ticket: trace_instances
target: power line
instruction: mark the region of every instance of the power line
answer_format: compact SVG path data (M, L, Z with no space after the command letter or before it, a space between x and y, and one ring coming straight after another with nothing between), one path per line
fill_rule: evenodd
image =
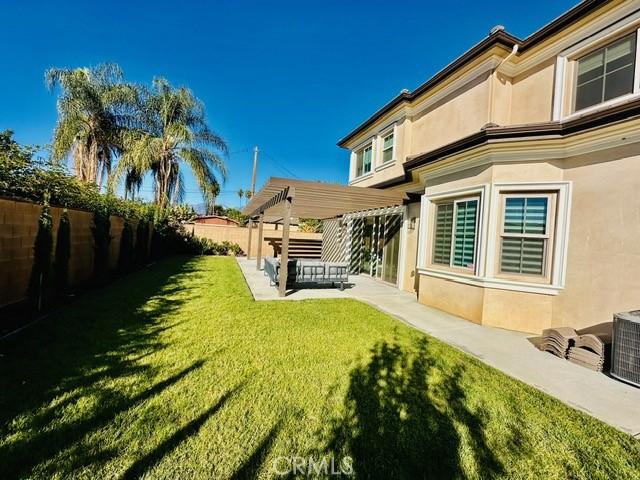
M279 168L287 174L297 179L301 178L293 172L282 164L276 160L270 155L267 153L263 151L263 155L269 160L278 168Z

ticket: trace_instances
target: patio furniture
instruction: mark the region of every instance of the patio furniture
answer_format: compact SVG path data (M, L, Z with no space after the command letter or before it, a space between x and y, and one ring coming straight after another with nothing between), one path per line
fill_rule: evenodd
M325 262L315 259L305 259L301 258L288 260L287 277L287 288L302 287L306 286L309 287L327 285L337 286L342 291L345 285L348 281L348 264L344 262ZM264 264L264 272L269 278L272 285L279 285L280 260L272 257L266 257Z

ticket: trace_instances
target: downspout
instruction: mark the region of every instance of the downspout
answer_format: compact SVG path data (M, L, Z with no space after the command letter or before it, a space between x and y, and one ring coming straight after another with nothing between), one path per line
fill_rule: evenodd
M505 58L501 60L499 64L491 70L490 78L489 105L488 124L495 124L494 119L494 103L494 86L495 76L499 71L500 67L516 55L518 51L519 45L515 44L512 49L512 50Z

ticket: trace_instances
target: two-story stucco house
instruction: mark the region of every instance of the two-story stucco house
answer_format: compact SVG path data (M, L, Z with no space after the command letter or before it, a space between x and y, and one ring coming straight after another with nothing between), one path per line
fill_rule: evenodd
M409 193L413 201L404 206L349 215L352 271L372 275L417 294L420 302L482 324L535 333L550 326L583 327L610 321L614 312L640 308L640 74L639 47L640 1L585 1L523 40L499 28L412 92L403 91L338 143L350 152L350 185L399 190Z

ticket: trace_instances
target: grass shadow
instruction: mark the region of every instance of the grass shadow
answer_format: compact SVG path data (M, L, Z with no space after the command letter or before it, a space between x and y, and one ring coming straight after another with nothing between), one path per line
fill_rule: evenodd
M79 439L106 424L122 412L159 393L202 365L199 361L133 395L108 386L110 381L131 378L153 378L160 373L156 367L142 361L145 357L166 347L163 334L179 324L166 325L164 318L194 298L192 293L183 291L179 285L182 280L198 273L194 262L185 257L177 257L155 265L153 275L146 271L133 274L99 291L89 293L69 307L56 313L48 319L5 340L0 345L0 437L13 439L0 445L0 457L4 478L28 476L37 465L49 460ZM65 411L86 396L95 400L89 411L80 418L65 416Z
M322 452L318 454L331 455L339 462L350 456L356 476L360 478L406 479L427 478L463 478L467 470L461 463L459 451L463 441L462 432L467 432L466 441L471 441L478 478L498 477L504 470L487 443L483 432L485 421L483 410L472 411L466 404L465 395L459 381L465 365L458 365L453 372L444 372L438 368L433 355L429 355L427 338L423 338L411 349L380 341L372 350L369 362L352 370L342 413L332 418L324 432L320 432Z
M220 410L232 395L242 388L244 383L227 392L213 405L178 430L147 454L132 464L121 477L122 480L133 480L139 478L187 439L192 436L196 435L201 428L206 422L210 418Z
M257 478L259 473L263 466L265 461L271 450L280 430L282 425L282 421L278 421L262 439L249 457L234 473L230 478L232 480L248 480Z

